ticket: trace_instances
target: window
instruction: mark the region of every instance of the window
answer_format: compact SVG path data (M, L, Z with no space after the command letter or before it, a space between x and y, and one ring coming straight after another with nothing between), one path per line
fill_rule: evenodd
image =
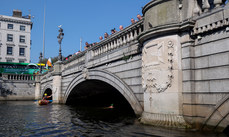
M24 61L23 60L19 60L19 63L24 63Z
M25 26L21 25L20 26L20 31L25 31Z
M8 42L12 42L13 40L13 34L7 34L7 40Z
M20 56L24 56L25 54L25 48L19 48L19 54Z
M13 60L11 59L7 59L6 62L13 62Z
M20 36L20 43L25 43L25 36Z
M13 24L8 24L8 29L13 29Z
M13 48L11 47L7 47L7 55L12 55L13 53Z

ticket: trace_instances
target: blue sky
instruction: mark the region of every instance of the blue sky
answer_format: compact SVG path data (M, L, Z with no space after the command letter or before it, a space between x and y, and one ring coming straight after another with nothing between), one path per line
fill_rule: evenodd
M38 62L39 58L39 53L42 52L43 44L43 33L44 11L44 5L46 5L45 45L45 58L53 57L58 55L59 46L57 40L58 30L58 26L61 24L65 34L62 43L62 55L67 56L76 52L80 49L80 38L82 38L82 43L83 47L86 41L90 43L97 42L99 41L99 36L103 35L107 31L110 35L110 30L114 28L119 31L119 25L123 25L125 28L131 24L130 19L132 18L136 18L137 14L142 14L142 7L147 4L151 0L1 0L0 15L12 16L13 9L17 9L22 11L23 15L28 15L31 9L31 15L35 17L32 19L33 25L31 36L32 43L31 48L31 62Z

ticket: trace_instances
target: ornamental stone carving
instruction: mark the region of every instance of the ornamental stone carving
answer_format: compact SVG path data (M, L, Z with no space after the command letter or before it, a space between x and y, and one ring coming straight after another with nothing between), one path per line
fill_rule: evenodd
M173 67L173 58L174 52L173 43L171 40L167 42L163 41L159 43L149 44L145 46L143 50L142 65L142 82L143 88L145 92L159 92L157 93L163 92L172 85L173 73L172 74Z
M82 74L84 79L88 79L89 77L88 73L88 69L85 67L84 69L83 67L82 73L84 74Z

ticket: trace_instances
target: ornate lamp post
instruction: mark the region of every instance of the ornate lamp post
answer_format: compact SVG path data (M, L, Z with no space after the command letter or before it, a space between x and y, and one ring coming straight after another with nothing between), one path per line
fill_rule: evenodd
M61 28L59 30L59 35L57 36L59 45L59 52L58 61L62 61L62 57L61 48L61 43L64 35L63 30L61 27L61 25L57 27Z
M39 61L40 59L39 63L40 61L40 75L42 72L42 68L41 64L43 56L42 57L42 52L40 52Z

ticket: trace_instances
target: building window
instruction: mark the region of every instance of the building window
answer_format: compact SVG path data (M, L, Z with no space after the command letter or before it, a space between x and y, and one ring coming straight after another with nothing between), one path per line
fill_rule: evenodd
M25 31L25 26L21 25L20 26L20 31Z
M7 47L7 55L12 55L13 53L13 47Z
M19 54L20 56L24 56L25 54L25 48L19 48Z
M13 29L13 24L8 24L8 29Z
M20 43L25 43L25 36L20 36Z
M13 60L11 59L7 59L6 62L13 62Z
M20 60L19 59L19 63L24 63L26 61Z
M8 42L12 42L13 40L13 34L7 34L7 40Z

